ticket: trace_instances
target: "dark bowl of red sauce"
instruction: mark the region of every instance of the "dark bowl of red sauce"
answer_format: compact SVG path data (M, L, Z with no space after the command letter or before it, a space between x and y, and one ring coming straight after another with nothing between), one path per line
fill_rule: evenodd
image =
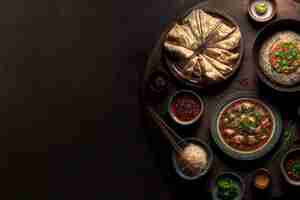
M204 109L204 104L202 98L195 93L195 92L188 90L179 90L181 91L177 91L171 98L170 97L168 110L171 117L175 122L181 125L190 125L194 123L199 120L203 113Z

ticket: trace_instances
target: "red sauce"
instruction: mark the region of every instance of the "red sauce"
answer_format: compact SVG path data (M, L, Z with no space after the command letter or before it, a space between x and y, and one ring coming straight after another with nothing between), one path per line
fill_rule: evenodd
M171 107L172 111L178 120L187 122L192 120L196 117L198 116L201 111L202 108L201 107L200 101L194 96L186 94L183 94L176 96L171 105Z

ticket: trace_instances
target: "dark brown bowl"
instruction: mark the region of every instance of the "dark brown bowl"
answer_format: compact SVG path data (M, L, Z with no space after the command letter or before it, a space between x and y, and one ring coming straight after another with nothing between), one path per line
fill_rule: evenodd
M277 91L287 93L295 93L300 91L300 85L299 83L292 86L284 86L275 82L271 80L265 75L260 66L259 61L259 56L260 50L264 42L270 37L276 33L282 31L289 30L294 32L300 34L300 22L299 20L291 19L279 19L268 24L257 34L256 39L253 46L253 58L257 68L256 70L258 78L269 87Z
M168 89L169 83L169 78L167 74L166 73L157 71L152 74L151 75L149 79L149 88L150 88L152 92L158 93L160 94L164 92Z
M268 2L270 2L272 4L273 8L272 14L269 17L265 18L259 18L254 15L251 9L252 2L253 3L257 1L261 1L259 0L249 0L248 5L248 13L253 20L257 22L267 22L274 18L276 16L277 12L277 4L276 0L268 0Z
M242 200L245 195L246 189L245 180L244 182L243 178L236 173L234 172L221 172L212 182L211 190L211 194L212 200L220 200L222 199L218 197L218 189L217 182L222 178L228 178L232 180L238 185L239 189L238 195L232 200Z
M285 180L290 184L294 186L298 186L299 188L300 184L300 181L296 181L291 179L288 175L285 168L286 161L290 158L296 155L298 158L300 153L300 148L295 148L293 149L292 149L286 153L283 157L281 161L280 168L281 166L281 171L283 175Z

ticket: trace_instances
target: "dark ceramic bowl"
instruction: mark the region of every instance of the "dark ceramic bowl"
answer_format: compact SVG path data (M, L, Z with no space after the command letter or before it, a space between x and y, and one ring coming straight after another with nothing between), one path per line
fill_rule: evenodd
M251 9L251 7L253 3L261 1L262 0L249 0L248 7L248 13L253 20L257 22L267 22L271 20L276 16L277 12L277 4L276 0L267 0L272 6L273 8L272 13L267 17L261 18L263 17L258 17L252 12L256 12Z
M282 119L278 111L272 106L266 102L259 99L257 95L251 92L237 92L228 98L224 99L219 105L217 105L216 109L213 113L211 124L211 131L212 137L214 141L217 145L225 154L234 159L239 160L254 160L260 158L264 156L272 150L278 142L281 136L282 132ZM219 124L220 118L226 108L234 102L237 102L241 100L250 100L259 104L265 108L272 115L272 119L275 126L272 132L272 136L266 144L258 149L250 152L245 152L239 151L231 147L225 143L221 135L219 128Z
M168 88L169 84L169 78L167 74L162 72L154 72L150 77L149 82L149 86L152 92L159 93L165 92Z
M282 174L283 174L285 180L290 184L294 186L300 186L300 181L297 181L293 180L289 177L285 168L285 165L288 159L293 157L295 156L299 158L300 158L300 148L296 148L294 149L293 149L287 152L283 157L281 161L281 166L280 164Z
M231 200L239 200L243 199L245 192L245 184L241 177L237 174L233 172L227 172L219 174L213 182L212 187L211 195L213 200L223 200L218 197L218 191L217 182L222 178L228 178L234 181L235 184L238 185L239 189L238 196Z
M214 157L213 152L210 147L207 143L197 138L187 138L183 141L178 143L178 145L183 146L185 145L183 144L193 143L193 144L201 146L206 152L207 154L208 162L206 168L203 170L199 171L199 173L193 176L190 176L184 173L179 165L177 161L177 152L174 150L172 154L172 160L173 166L176 172L182 179L190 181L198 179L202 177L207 174L212 165Z
M254 43L253 50L253 58L257 67L256 71L259 78L259 79L269 87L275 90L280 92L291 93L299 92L300 90L300 83L297 84L289 87L286 87L274 82L267 77L262 70L259 64L259 56L260 50L264 42L273 35L278 32L289 30L297 33L300 34L300 21L292 19L281 19L273 22L267 25L257 34L256 39Z
M185 126L193 124L199 120L203 113L204 109L204 103L201 97L194 92L190 90L179 90L172 96L171 97L169 101L168 107L168 111L171 118L177 123L181 125ZM180 96L178 95L189 95L195 97L198 101L201 108L201 109L197 116L192 119L193 120L187 121L182 121L176 117L176 116L173 112L171 106L172 108L172 104L176 97Z

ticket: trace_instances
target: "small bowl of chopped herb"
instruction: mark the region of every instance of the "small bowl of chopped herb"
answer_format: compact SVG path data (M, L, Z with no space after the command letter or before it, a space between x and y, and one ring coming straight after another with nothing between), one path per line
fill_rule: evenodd
M245 186L243 181L241 177L235 173L231 172L226 172L217 176L212 186L212 192L211 192L213 200L240 200L243 198L245 191Z
M248 12L250 16L254 21L259 22L266 22L271 20L276 15L277 11L277 5L276 0L249 0L248 8Z
M300 148L296 148L287 152L283 157L281 161L281 171L286 181L290 184L294 186L300 186Z

